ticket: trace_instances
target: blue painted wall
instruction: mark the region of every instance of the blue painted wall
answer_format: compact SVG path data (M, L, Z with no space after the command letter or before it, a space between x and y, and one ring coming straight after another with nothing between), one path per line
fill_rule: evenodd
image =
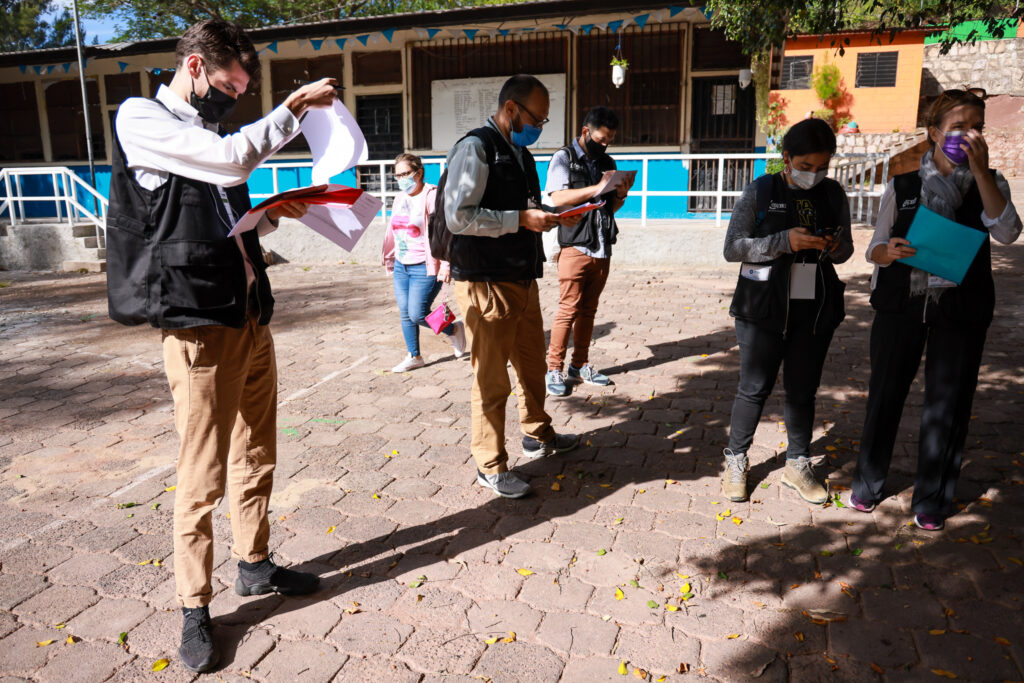
M687 162L679 160L649 160L647 190L652 191L678 191L689 187L689 169ZM694 213L689 211L686 197L649 197L647 207L649 219L677 219L714 218L714 213ZM311 184L311 168L284 168L278 172L280 192L286 190ZM288 162L270 162L255 171L248 182L250 193L268 195L273 193L272 171L268 167ZM39 196L53 194L50 177L30 176L22 180L23 194ZM57 215L54 203L32 202L25 205L29 217L51 217ZM619 218L641 218L641 199L637 196L630 196L618 214ZM105 196L109 196L110 165L96 166L96 188ZM618 165L621 170L636 170L638 173L634 188L642 187L642 162L635 160L621 160ZM356 186L356 175L353 169L333 178L332 182L350 186ZM425 175L427 182L436 183L439 178L439 166L435 163L427 163ZM69 167L80 177L88 183L89 171L87 165ZM754 165L755 177L765 173L765 160L757 160ZM548 162L538 162L538 171L543 186L546 176ZM90 208L91 201L86 193L78 191L78 200ZM440 161L437 156L423 161ZM0 184L0 198L4 193L4 188ZM764 148L758 148L756 152L765 152Z

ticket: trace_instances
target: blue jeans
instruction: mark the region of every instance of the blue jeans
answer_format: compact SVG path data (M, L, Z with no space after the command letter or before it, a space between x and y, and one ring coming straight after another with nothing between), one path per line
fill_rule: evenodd
M424 319L431 310L433 302L442 286L435 276L427 274L425 263L406 265L396 260L394 265L393 286L401 317L402 332L408 352L413 356L420 356L419 339L419 326L430 328ZM450 324L441 331L450 337L454 332L454 325Z

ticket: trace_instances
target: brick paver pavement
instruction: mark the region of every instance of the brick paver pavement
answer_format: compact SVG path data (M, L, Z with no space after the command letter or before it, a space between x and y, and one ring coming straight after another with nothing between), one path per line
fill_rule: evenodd
M272 510L272 546L279 560L322 573L324 591L304 600L235 596L226 505L217 511L213 620L225 655L219 679L279 681L618 681L620 663L653 679L900 681L932 680L945 671L967 680L1021 680L1024 642L1021 625L1024 420L1020 341L1024 328L1024 247L997 248L999 307L989 338L959 495L963 508L938 535L907 527L921 387L910 398L891 476L891 495L871 516L835 506L812 507L778 484L786 440L778 396L772 398L752 450L752 501L731 505L719 496L719 461L737 377L737 351L727 309L735 268L706 272L613 268L598 320L592 359L616 384L547 403L559 429L584 433L582 448L561 458L527 462L510 436L514 463L531 478L537 495L518 501L497 500L475 485L468 445L470 367L451 358L443 341L423 336L429 367L399 376L386 371L405 354L389 280L377 269L351 265L271 270L279 307L274 324L280 370L280 454ZM173 598L171 523L176 445L156 330L121 327L107 320L103 276L0 273L0 394L0 676L47 681L190 680L175 658L181 623ZM835 492L849 484L867 387L867 270L859 251L843 272L849 284L848 317L834 340L819 399L814 449ZM550 275L541 285L548 323L555 305L556 283ZM172 663L157 675L150 666L164 656Z

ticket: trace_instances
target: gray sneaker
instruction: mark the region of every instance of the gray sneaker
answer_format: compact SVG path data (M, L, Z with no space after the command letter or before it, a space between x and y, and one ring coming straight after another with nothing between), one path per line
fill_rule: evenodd
M787 459L780 482L788 487L796 490L803 499L813 504L824 504L828 499L828 493L825 487L815 479L810 459L805 457Z
M569 395L570 391L566 383L565 377L561 371L557 370L548 370L545 376L546 391L548 395L556 397L564 397Z
M594 369L591 365L587 364L580 368L575 368L570 364L568 369L567 378L568 381L579 382L586 384L600 386L607 386L611 384L610 378Z
M481 486L493 490L498 496L509 498L520 498L525 496L530 493L531 489L530 485L512 472L503 472L495 474L485 474L478 471L477 483Z
M736 454L730 449L726 448L723 453L725 462L722 478L722 494L731 501L736 502L746 501L748 497L747 482L747 476L749 468L748 456L744 453Z
M573 450L579 446L580 438L578 435L556 434L554 439L547 442L543 442L531 437L523 437L522 444L524 456L530 458L546 457L559 454Z

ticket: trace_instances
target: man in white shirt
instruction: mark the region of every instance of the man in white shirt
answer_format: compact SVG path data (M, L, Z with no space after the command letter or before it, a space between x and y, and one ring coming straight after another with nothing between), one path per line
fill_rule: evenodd
M299 132L298 118L309 108L330 106L335 96L334 79L324 79L295 91L268 116L227 136L217 124L228 116L236 100L258 79L260 63L251 41L239 27L220 20L206 20L187 30L176 47L176 73L169 87L162 86L154 99L130 98L120 107L116 120L107 234L109 307L111 318L128 325L147 323L162 330L165 369L174 400L176 428L180 436L174 515L174 567L178 602L183 607L184 623L179 655L184 666L194 672L210 671L220 660L212 638L209 611L213 562L212 513L227 492L239 575L235 587L239 595L314 593L319 577L276 566L270 556L267 512L276 458L277 364L269 326L274 304L258 237L275 229L280 216L300 217L307 206L296 202L268 211L257 229L229 239L228 233L250 204L245 183L252 171Z

